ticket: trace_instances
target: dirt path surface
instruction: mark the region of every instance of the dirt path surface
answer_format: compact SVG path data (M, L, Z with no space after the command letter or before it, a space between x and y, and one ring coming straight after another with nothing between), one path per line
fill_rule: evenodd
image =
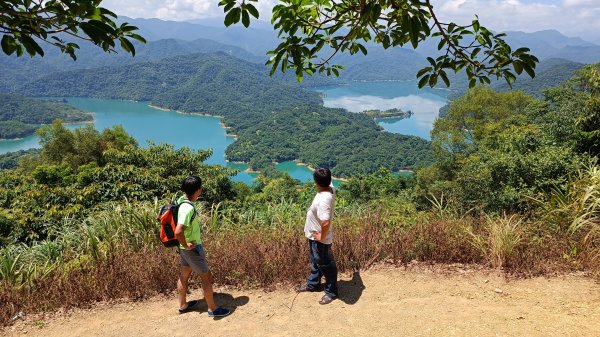
M600 336L600 284L589 278L573 275L548 278L508 279L496 272L445 266L442 270L434 268L394 268L380 267L364 272L340 276L340 298L329 305L321 306L317 302L322 293L302 293L297 296L291 289L282 289L272 292L227 290L217 287L219 303L233 309L233 314L218 321L207 317L205 302L201 301L197 311L181 315L176 312L176 296L154 298L147 301L99 305L91 309L81 309L65 314L45 318L29 316L0 332L9 336L150 336L311 336L320 335L339 336ZM192 290L192 298L201 297L201 290Z

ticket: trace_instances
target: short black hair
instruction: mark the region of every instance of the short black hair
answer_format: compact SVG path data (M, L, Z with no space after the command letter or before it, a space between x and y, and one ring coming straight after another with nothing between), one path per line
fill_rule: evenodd
M313 177L316 184L322 187L326 187L330 186L331 182L331 171L327 168L317 168L313 173Z
M197 191L202 188L202 181L200 177L194 176L188 176L183 182L181 186L181 189L185 192L187 196L191 196L192 195Z

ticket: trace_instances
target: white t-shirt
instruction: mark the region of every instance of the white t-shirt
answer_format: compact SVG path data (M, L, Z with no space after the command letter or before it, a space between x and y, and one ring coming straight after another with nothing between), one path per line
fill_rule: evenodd
M318 192L314 198L312 203L307 212L307 213L304 231L307 238L314 240L313 234L316 233L321 232L321 222L323 221L330 220L330 227L326 238L322 238L321 241L326 244L331 244L333 241L333 231L332 224L335 202L335 189L331 186L332 193L327 191L323 192Z

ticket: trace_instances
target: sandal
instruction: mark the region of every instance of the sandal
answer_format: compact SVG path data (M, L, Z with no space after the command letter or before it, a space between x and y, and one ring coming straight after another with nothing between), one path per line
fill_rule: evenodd
M295 291L299 293L302 292L317 292L320 290L317 288L310 288L307 283L305 283L301 285L296 287L295 290Z
M192 311L194 306L195 306L198 304L198 300L191 300L193 301L188 301L187 304L186 308L179 308L178 310L180 314L186 313Z
M319 304L323 305L331 303L334 299L335 301L335 297L331 297L327 295L324 295L321 299L320 301L319 299Z

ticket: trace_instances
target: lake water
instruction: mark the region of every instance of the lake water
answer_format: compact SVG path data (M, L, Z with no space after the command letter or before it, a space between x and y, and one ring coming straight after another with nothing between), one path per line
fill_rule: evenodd
M318 88L317 91L324 93L324 105L328 107L335 107L344 108L353 112L360 112L373 109L386 110L394 108L398 108L404 111L410 110L414 113L410 118L398 119L400 118L380 119L376 122L389 132L418 136L430 140L430 132L441 107L445 106L449 91L441 89L419 89L416 82L412 81L395 82L387 81L385 82L351 82L345 85Z
M243 172L249 166L242 164L228 163L225 159L225 148L234 141L234 137L226 136L226 132L216 117L181 114L171 111L164 111L149 107L147 102L140 102L82 98L69 98L68 103L84 111L94 112L95 126L99 130L121 124L138 142L141 146L145 146L150 139L157 143L163 142L172 144L177 148L185 146L195 149L205 149L212 148L213 154L206 163L224 165L241 170L233 180L251 184L257 173ZM415 114L408 119L384 119L378 120L379 125L390 132L414 135L427 139L439 109L445 104L448 91L435 89L418 89L415 82L351 82L346 85L331 87L323 87L316 90L323 93L325 106L346 108L350 111L357 112L370 109L384 110L394 108L410 110ZM17 140L0 140L0 153L39 147L39 141L36 135ZM312 172L305 166L297 165L294 161L276 164L277 169L288 172L291 176L303 182L312 179ZM78 125L69 125L70 129ZM340 181L334 181L337 186Z
M212 148L213 154L206 163L224 165L241 170L233 179L250 184L257 174L243 171L249 167L244 164L227 163L225 159L225 148L235 140L232 136L226 136L226 131L220 123L220 119L216 117L182 114L171 111L164 111L150 107L147 102L139 102L83 98L67 98L69 104L84 111L94 112L95 127L100 130L121 124L138 142L142 146L146 146L149 139L158 144L162 142L172 144L177 148L185 146L195 149L205 149ZM39 139L35 136L31 136L18 140L0 140L0 153L39 147ZM286 171L293 177L303 182L312 178L312 173L307 167L299 165L293 162L286 162L275 165L281 170ZM79 125L69 125L68 128L74 128Z

